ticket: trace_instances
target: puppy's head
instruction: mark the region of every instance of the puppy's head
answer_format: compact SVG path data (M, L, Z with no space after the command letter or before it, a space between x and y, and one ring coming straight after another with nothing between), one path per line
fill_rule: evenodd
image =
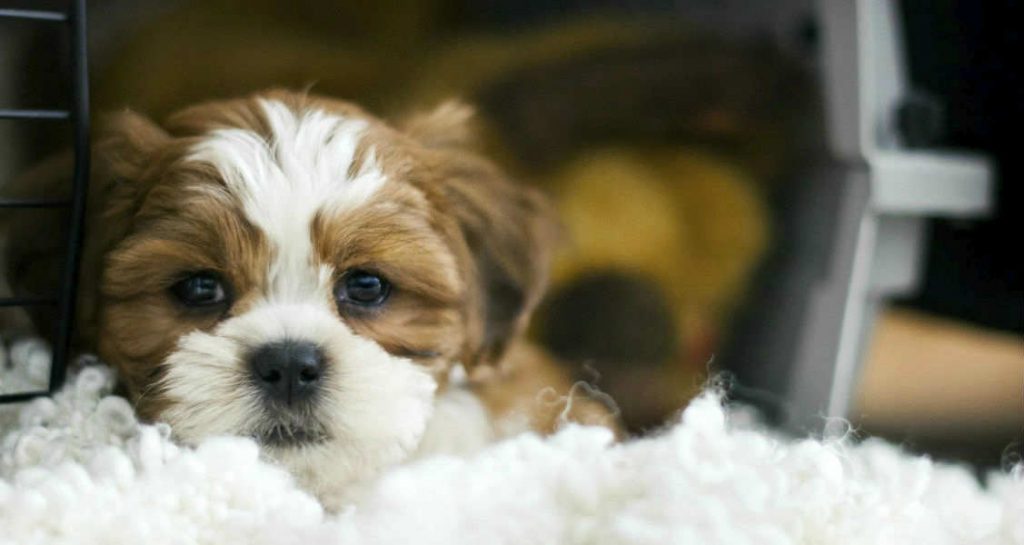
M551 226L545 205L535 192L509 183L497 169L464 147L466 109L450 105L394 129L350 104L286 92L271 92L247 98L201 105L177 113L159 126L128 112L115 117L98 147L101 190L91 198L101 200L105 212L92 228L103 254L98 293L97 339L100 355L115 365L143 417L169 422L178 436L187 441L217 434L250 435L312 485L352 480L399 459L415 447L431 412L433 393L453 364L475 365L499 360L509 340L519 334L539 297L546 274Z

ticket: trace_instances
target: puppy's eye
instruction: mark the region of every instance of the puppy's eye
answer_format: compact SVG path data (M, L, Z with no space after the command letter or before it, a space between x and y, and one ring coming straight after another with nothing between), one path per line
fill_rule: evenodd
M190 274L173 285L170 289L171 294L187 307L207 307L224 304L228 299L226 285L219 275L210 271L201 271Z
M337 284L335 290L335 296L339 303L347 303L367 307L379 306L386 300L390 293L391 287L389 282L378 274L360 270L354 270L346 273Z

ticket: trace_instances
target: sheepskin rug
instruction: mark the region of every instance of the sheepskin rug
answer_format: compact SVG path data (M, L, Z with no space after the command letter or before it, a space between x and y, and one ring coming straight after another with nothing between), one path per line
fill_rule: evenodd
M786 440L747 423L724 407L720 396L710 391L690 404L676 422L654 436L616 444L607 430L569 425L550 438L525 433L464 457L436 457L408 463L384 474L357 503L336 514L326 513L314 498L297 488L286 472L260 459L255 443L238 437L210 438L193 449L174 444L167 426L139 424L126 400L111 394L112 371L98 364L79 371L56 396L0 409L0 543L24 545L39 543L112 544L585 544L930 544L1024 544L1024 470L989 475L983 487L965 468L935 463L876 440L826 439ZM27 367L48 365L35 347L10 356L34 359Z

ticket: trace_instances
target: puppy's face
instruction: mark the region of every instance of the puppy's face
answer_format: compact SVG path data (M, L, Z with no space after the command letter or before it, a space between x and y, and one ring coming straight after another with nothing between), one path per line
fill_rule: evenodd
M119 116L99 147L101 187L92 198L102 200L103 215L93 226L102 251L97 336L100 355L115 365L144 418L169 422L177 435L188 442L219 433L252 436L315 489L355 480L402 458L415 448L431 413L434 394L452 365L495 361L511 338L519 333L544 284L549 234L545 209L536 194L507 182L491 165L462 148L464 110L448 106L396 130L348 104L278 91L248 98L204 105L181 111L160 127L130 113Z

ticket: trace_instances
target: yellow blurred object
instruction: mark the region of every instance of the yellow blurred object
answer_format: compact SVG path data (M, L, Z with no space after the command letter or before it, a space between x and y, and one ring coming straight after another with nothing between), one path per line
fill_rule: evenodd
M659 283L681 315L694 310L717 321L733 307L768 242L768 214L753 182L737 168L718 157L692 149L680 148L671 150L649 151L621 149L596 151L580 156L543 183L554 195L569 239L564 250L557 256L553 272L555 285L565 283L592 269L611 269L640 273Z
M538 335L553 351L569 361L588 364L600 378L598 385L619 401L623 419L634 431L661 424L702 386L719 337L769 242L769 214L754 180L726 160L705 151L684 147L650 150L621 147L586 151L540 182L552 194L563 221L566 243L554 262L552 296L538 317Z

